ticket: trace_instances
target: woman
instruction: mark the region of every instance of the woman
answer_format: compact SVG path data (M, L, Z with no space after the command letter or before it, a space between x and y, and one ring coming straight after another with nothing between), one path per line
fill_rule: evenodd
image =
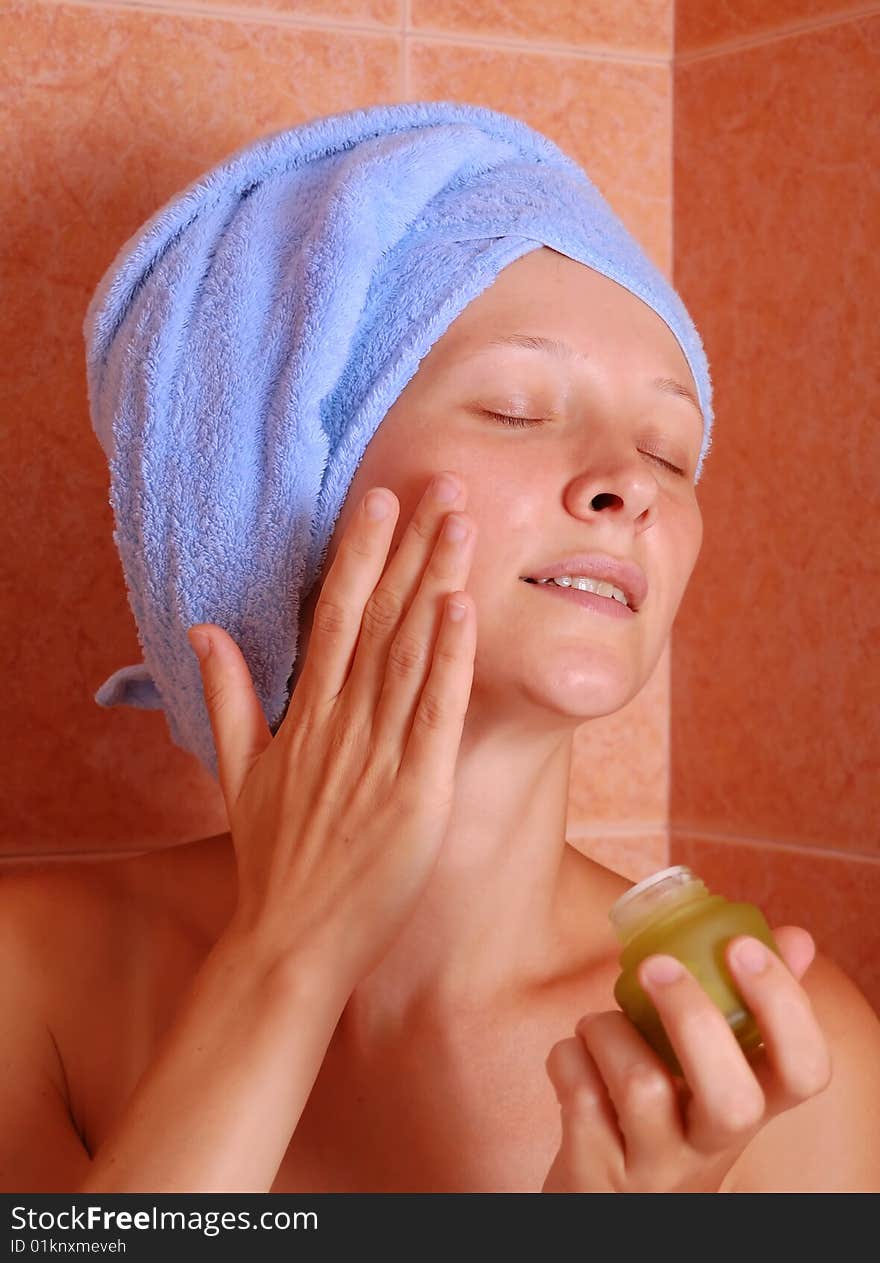
M645 303L608 277L545 246L513 261L446 329L381 422L348 488L321 574L305 604L290 707L273 735L238 644L217 623L199 625L211 642L201 673L231 830L225 835L86 871L79 865L4 882L4 1010L16 1019L4 1036L2 1187L35 1191L686 1191L865 1190L878 1187L880 1024L856 988L798 926L774 929L785 962L770 956L756 973L729 943L726 959L761 1028L765 1047L750 1063L692 975L652 982L649 959L638 974L662 1016L688 1080L675 1080L613 1002L618 953L607 910L631 884L574 849L564 838L573 734L583 722L618 711L644 687L660 658L701 546L702 521L693 483L704 435L690 367L668 325ZM606 557L624 563L616 582L632 609L598 595L590 608L533 582L549 569L594 573ZM365 495L381 487L388 517L367 517ZM434 495L434 476L451 475L451 499ZM465 607L458 623L443 616L449 595ZM440 534L450 518L467 528L458 542ZM680 383L684 392L658 391L656 379Z

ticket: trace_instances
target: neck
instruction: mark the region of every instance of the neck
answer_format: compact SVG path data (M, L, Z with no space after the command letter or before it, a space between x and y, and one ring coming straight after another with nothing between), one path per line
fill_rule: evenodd
M574 923L582 918L585 877L605 894L604 871L566 844L566 829L574 724L560 728L558 713L542 732L524 728L521 713L505 727L495 709L490 723L480 726L472 702L458 756L453 807L434 871L409 921L378 966L358 984L350 998L336 1035L345 1045L364 1050L401 1030L481 1011L507 997L514 999L571 969L574 951L589 952L590 926Z
M584 856L565 841L574 725L559 727L559 715L544 731L524 730L521 715L507 727L499 724L497 706L490 722L480 726L471 704L456 764L455 795L445 836L433 873L408 922L378 965L358 983L348 1001L334 1036L335 1047L364 1055L401 1032L437 1027L471 1012L478 1021L500 1005L534 997L620 951L607 920L607 909L631 883ZM223 906L228 917L234 905L235 857L229 833L203 840L207 846L223 840L226 852Z

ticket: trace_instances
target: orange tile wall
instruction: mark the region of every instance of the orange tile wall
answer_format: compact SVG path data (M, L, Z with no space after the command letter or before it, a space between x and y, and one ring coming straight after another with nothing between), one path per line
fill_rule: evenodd
M2 606L7 617L6 721L0 738L5 776L0 867L34 856L104 855L171 845L227 828L220 790L196 760L171 745L161 713L98 709L91 696L110 672L140 658L114 542L107 466L88 422L81 326L88 298L121 244L168 198L228 153L257 136L330 112L399 100L455 99L511 112L554 139L583 166L686 301L705 340L716 385L716 439L699 492L706 525L703 552L668 649L644 690L624 711L578 730L568 823L573 843L635 880L667 862L688 861L724 890L759 898L773 917L802 922L880 1006L876 905L880 876L877 800L877 676L869 649L877 640L877 426L878 383L870 374L871 308L878 302L876 93L880 8L804 0L677 0L277 0L273 3L64 4L10 2L0 16L7 72L2 155L5 181L2 405L6 439Z
M880 1010L880 349L880 6L847 6L828 0L742 0L725 5L679 0L676 9L674 143L675 279L710 349L717 400L717 434L699 491L706 531L699 565L680 609L673 638L670 722L670 862L690 863L721 891L760 902L773 924L803 923Z

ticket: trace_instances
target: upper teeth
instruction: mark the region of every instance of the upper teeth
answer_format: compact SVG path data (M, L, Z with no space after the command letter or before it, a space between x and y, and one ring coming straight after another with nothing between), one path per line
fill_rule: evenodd
M538 580L539 583L554 583L558 586L566 587L571 586L583 591L589 591L604 596L609 596L623 604L628 605L627 599L623 591L606 582L583 576L572 576L564 575L554 579L544 580Z

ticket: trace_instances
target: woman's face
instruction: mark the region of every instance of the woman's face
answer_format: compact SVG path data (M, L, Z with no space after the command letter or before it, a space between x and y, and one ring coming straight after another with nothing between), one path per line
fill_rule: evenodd
M477 522L478 534L467 588L477 609L477 651L471 707L484 700L492 709L531 704L580 721L617 711L641 690L659 660L701 546L702 520L693 482L704 429L698 410L680 394L659 392L651 379L673 379L697 395L688 364L671 331L656 313L615 282L545 246L513 262L460 315L430 351L370 442L337 522L322 573L326 575L351 516L371 486L390 487L402 505L391 548L393 553L433 473L454 470L467 486L466 512ZM554 563L588 551L636 562L648 578L648 596L634 617L620 620L592 612L521 580ZM585 358L568 359L511 345L489 348L489 341L512 335L531 335L567 344ZM299 664L303 663L319 581L304 608ZM532 419L537 423L520 427L499 420L493 413ZM684 469L684 477L662 462Z

